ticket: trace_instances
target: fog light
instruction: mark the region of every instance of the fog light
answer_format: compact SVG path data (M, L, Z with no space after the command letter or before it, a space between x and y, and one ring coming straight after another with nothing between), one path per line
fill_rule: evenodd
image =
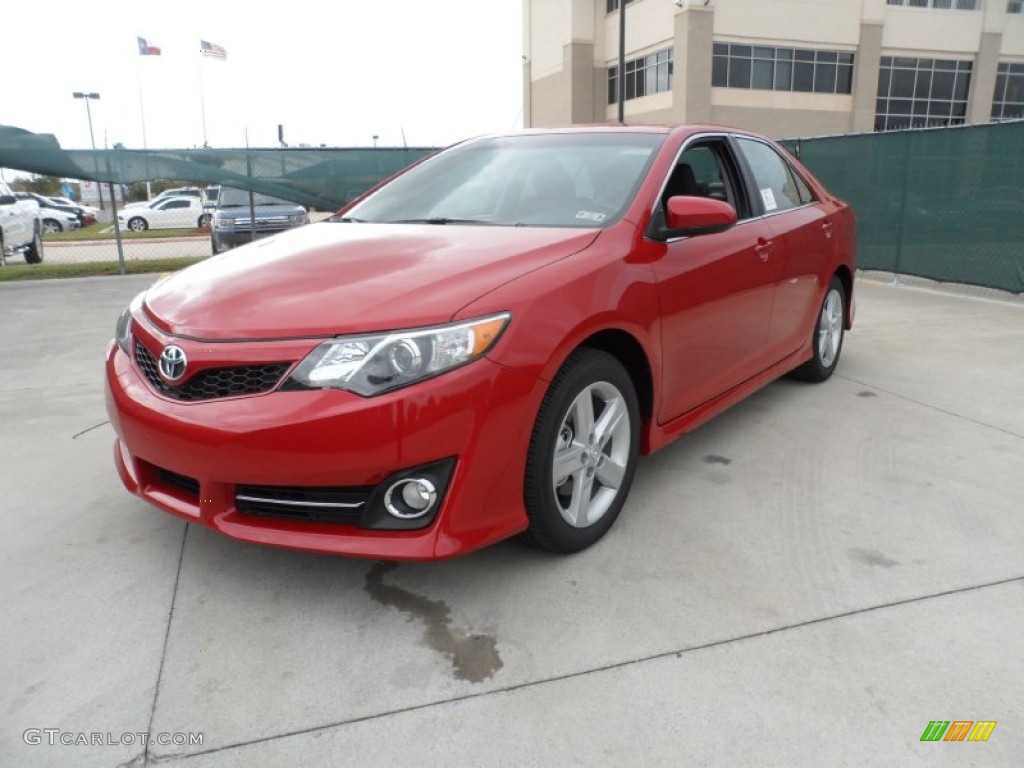
M385 493L384 502L385 507L390 514L400 519L416 519L430 512L437 501L437 493L434 484L429 480L422 478L405 478L391 485Z

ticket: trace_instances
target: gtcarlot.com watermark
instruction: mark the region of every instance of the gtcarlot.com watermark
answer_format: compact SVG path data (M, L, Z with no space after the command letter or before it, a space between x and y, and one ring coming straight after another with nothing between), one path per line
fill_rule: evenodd
M204 734L200 732L180 732L151 734L146 732L125 732L118 734L111 732L78 732L66 731L56 728L29 728L23 732L23 741L28 745L105 746L166 746L170 745L181 746L202 746Z

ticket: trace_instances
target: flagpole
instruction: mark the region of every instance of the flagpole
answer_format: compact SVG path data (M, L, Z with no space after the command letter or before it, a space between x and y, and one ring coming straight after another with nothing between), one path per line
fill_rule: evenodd
M143 146L144 150L148 149L148 145L145 121L143 89L141 71L141 59L144 58L140 55L137 64L137 75L139 95L140 111L141 124L142 130ZM151 189L151 182L147 177L146 184L147 201L152 198Z
M203 75L203 57L201 52L199 72L200 85L201 103L202 126L203 134L203 146L204 148L208 147L206 122L205 103L205 97Z

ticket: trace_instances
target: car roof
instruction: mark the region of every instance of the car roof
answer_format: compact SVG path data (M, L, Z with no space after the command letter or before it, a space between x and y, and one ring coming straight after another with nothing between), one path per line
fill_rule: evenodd
M732 126L708 123L660 124L643 123L639 124L600 124L578 125L550 128L536 128L482 135L468 139L500 138L535 135L597 134L604 133L640 133L689 136L704 133L727 133L762 138L770 138L760 134Z

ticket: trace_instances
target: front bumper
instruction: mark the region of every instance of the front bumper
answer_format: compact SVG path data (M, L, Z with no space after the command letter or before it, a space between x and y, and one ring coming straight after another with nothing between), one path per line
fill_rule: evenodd
M387 559L427 560L455 556L512 535L526 528L522 489L529 435L545 387L542 381L484 359L414 386L369 399L338 390L279 391L186 403L157 393L136 364L113 342L106 360L106 406L118 437L114 452L117 469L127 489L165 511L240 540L310 551ZM377 530L356 524L315 522L254 515L239 509L235 498L238 485L304 487L376 487L403 470L454 458L454 468L432 523L418 530ZM256 359L282 354L282 347L292 347L297 361L320 340L212 344L173 338L192 358L254 355ZM146 344L167 344L173 340L148 329Z

